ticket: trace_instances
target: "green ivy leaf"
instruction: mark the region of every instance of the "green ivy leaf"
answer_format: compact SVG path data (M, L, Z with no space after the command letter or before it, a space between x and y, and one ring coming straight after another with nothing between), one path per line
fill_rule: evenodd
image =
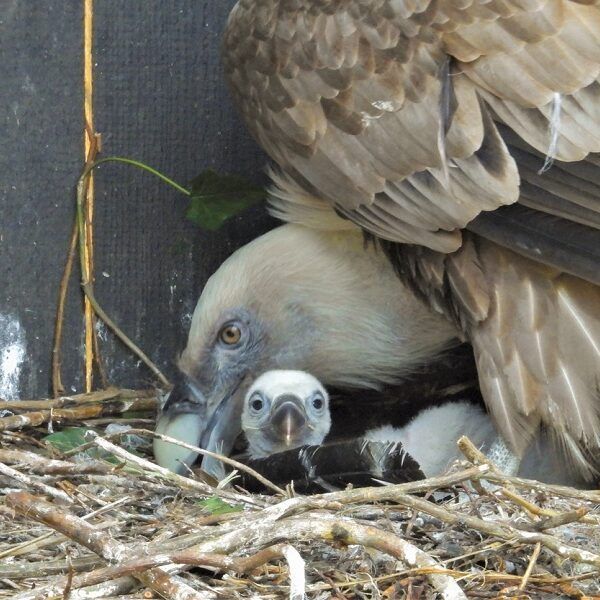
M56 448L61 452L66 452L78 447L90 441L84 437L89 428L70 427L48 435L42 438Z
M42 439L62 452L70 451L83 445L91 441L85 435L92 428L73 427L69 427L57 432L47 435ZM115 465L121 464L122 460L114 456L108 452L100 448L91 447L86 449L83 454L92 459L100 459ZM137 456L142 456L139 452L125 444L122 444L125 449ZM95 433L100 433L99 431L94 429Z
M217 515L235 512L239 512L243 510L243 507L238 505L231 505L225 502L218 497L214 496L198 502L199 505L208 510L211 515Z
M193 180L190 185L190 203L186 214L187 218L204 229L214 231L220 228L226 220L248 208L265 200L266 196L265 189L249 182L242 177L235 175L222 175L209 168Z

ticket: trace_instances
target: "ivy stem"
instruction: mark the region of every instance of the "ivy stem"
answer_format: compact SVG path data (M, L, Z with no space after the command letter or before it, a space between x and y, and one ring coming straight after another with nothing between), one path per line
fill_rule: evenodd
M190 190L182 186L164 174L146 164L136 160L124 157L114 156L110 156L97 160L86 168L82 174L82 178L86 178L94 168L104 163L111 162L117 162L132 165L152 174L185 195L190 196L191 194Z
M97 316L106 324L128 349L132 351L151 370L164 386L171 387L170 382L154 363L117 325L102 308L95 297L91 275L88 271L85 256L85 243L86 239L85 222L85 201L86 182L93 169L103 163L116 162L133 165L154 175L183 194L190 196L190 191L168 177L144 163L128 158L113 156L100 159L87 166L83 171L78 181L76 199L76 214L79 236L79 251L82 280L81 285L83 291Z

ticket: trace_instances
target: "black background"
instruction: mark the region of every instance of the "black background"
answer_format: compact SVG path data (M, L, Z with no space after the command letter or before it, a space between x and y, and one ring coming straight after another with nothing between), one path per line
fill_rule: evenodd
M83 163L83 2L3 0L0 4L0 359L5 358L18 325L27 350L16 387L0 377L0 396L38 397L50 390L50 363L56 304L74 213L74 187ZM266 159L246 131L232 105L223 80L219 55L220 35L234 0L138 0L96 0L94 10L94 113L96 130L102 134L103 156L120 155L142 160L184 184L207 167L263 182ZM185 219L186 198L146 173L120 165L101 166L96 177L96 295L112 317L167 373L172 373L174 358L184 345L189 319L205 280L233 250L273 225L263 208L251 209L214 233L205 233ZM82 311L77 272L71 283L63 348L63 381L68 392L82 390ZM128 387L150 383L153 377L108 334L102 346L111 382Z

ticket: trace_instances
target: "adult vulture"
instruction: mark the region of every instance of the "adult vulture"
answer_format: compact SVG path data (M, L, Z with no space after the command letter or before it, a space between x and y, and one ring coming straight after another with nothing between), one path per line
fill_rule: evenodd
M555 441L584 476L594 478L600 438L600 154L600 67L600 8L594 2L567 0L240 0L232 11L224 36L224 67L234 96L252 133L278 166L273 174L272 211L290 223L263 236L234 254L209 281L195 310L187 347L179 362L188 389L171 397L158 428L207 447L228 450L239 429L239 415L245 391L256 376L271 368L307 369L327 385L373 387L396 380L449 345L457 337L472 342L485 402L508 447L518 458L542 426L555 434ZM193 456L158 443L157 459L173 469Z

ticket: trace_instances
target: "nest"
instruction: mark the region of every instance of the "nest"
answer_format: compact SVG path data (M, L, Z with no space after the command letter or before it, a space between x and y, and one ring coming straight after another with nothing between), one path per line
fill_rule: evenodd
M227 487L215 487L195 476L184 477L163 470L151 461L152 421L157 400L154 392L106 391L54 400L0 403L0 598L187 598L410 598L588 598L600 595L600 493L542 484L503 475L465 440L460 443L466 458L444 476L394 485L380 485L307 496L263 482L273 493L251 494L236 486L235 477ZM81 432L89 432L72 447L64 444ZM65 426L77 428L56 434Z

